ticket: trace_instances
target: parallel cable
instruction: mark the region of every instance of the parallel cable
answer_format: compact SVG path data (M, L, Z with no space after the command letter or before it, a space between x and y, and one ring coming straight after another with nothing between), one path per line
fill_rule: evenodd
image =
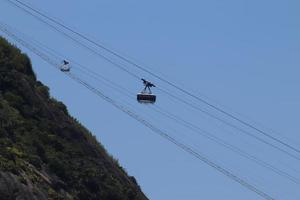
M195 133L200 135L216 143L245 158L254 162L260 166L272 171L277 174L288 179L293 182L297 184L300 184L300 182L299 178L293 176L286 172L281 170L274 166L258 158L227 142L215 136L211 133L202 129L196 125L185 120L175 115L168 112L164 111L164 109L160 107L159 106L157 110L155 107L155 111L176 122L187 128Z
M300 180L297 178L283 171L252 155L244 151L239 148L234 146L206 131L202 129L196 125L185 120L177 116L166 111L161 107L156 105L149 107L151 109L160 114L185 127L202 136L207 138L212 141L236 153L241 156L246 158L256 163L257 164L270 170L281 176L286 178L297 184L300 184ZM132 98L132 94L130 91L126 91L126 88L124 88L120 85L113 82L109 80L92 71L88 71L91 73L87 73L83 70L90 70L81 65L82 69L78 69L82 72L99 81L109 87L116 90L120 93L121 93L130 99ZM102 78L105 82L101 81ZM96 76L99 75L100 78L101 79Z
M156 105L148 107L151 109L157 113L158 113L171 120L196 133L197 134L209 139L210 140L243 157L254 162L259 165L265 168L270 170L279 175L288 179L293 182L297 184L300 184L300 180L284 171L283 171L272 165L250 154L235 146L230 144L222 139L215 136L211 133L202 129L196 125L185 120L167 111L163 108L159 106ZM85 69L83 65L83 69L78 69L82 72L88 75L98 81L126 96L127 98L132 99L132 95L133 95L130 91L126 91L126 88L124 88L120 85L108 80L104 77L100 77L100 79L96 76L95 75L94 77L95 73L87 73L85 72L86 68ZM102 78L104 81L101 80Z
M163 138L167 140L186 152L205 163L216 170L220 172L229 178L237 182L243 186L254 192L265 199L270 200L274 200L274 198L262 191L258 189L254 186L247 182L241 178L233 174L233 173L208 159L203 155L199 153L193 149L184 144L177 141L177 140L153 125L138 115L127 109L123 106L117 103L109 97L105 96L102 92L95 88L91 86L87 83L70 73L66 74L75 81L82 85L95 94L104 100L111 104L116 108L120 110L131 117L150 129L155 133L159 135Z
M49 23L45 20L35 15L29 11L25 9L19 5L10 0L5 0L7 1L16 7L20 9L24 12L28 14L36 19L41 22L45 24L57 32L61 34L65 37L74 42L78 45L84 48L103 59L114 66L125 72L134 78L140 80L140 77L130 71L121 65L114 61L113 61L106 56L103 55L94 49L90 47L78 40L76 38L69 35L53 25Z
M69 31L86 40L103 49L134 66L143 71L151 75L173 87L205 104L237 121L252 129L253 129L273 140L296 152L300 153L300 150L279 139L252 125L240 119L220 108L199 97L186 90L183 89L171 82L157 75L143 67L113 51L96 42L92 40L80 33L68 27L56 20L51 18L39 11L33 8L18 0L14 0L20 4L40 15ZM129 74L135 78L139 79L139 76L136 75L128 70L124 67L117 63L110 60L110 59L91 48L62 31L46 21L38 17L32 13L20 6L10 0L6 0L20 9L36 18L42 22L45 23L81 46L91 51L97 55L100 56L108 62Z
M162 107L155 105L150 107L149 108L162 115L181 125L186 128L187 128L195 133L207 138L212 141L226 148L239 155L252 161L261 166L274 172L279 175L288 179L297 184L300 184L300 180L297 178L285 172L250 154L237 147L234 146L225 141L202 129L196 125L185 120L165 110ZM77 68L81 71L81 72L86 74L87 75L111 88L126 96L127 98L132 99L132 93L124 88L120 85L115 83L96 73L88 69L81 65L82 69ZM87 69L89 73L85 72Z
M193 149L182 143L177 141L177 140L144 119L138 115L112 99L104 94L100 90L93 87L75 75L71 73L64 73L71 79L80 84L99 97L109 103L116 108L129 116L134 119L160 136L164 139L172 143L187 153L200 160L214 169L243 186L244 187L255 193L261 197L267 200L274 200L274 198L268 194L249 183L245 180L237 176L230 171L224 168L212 161L207 158L203 155ZM49 64L57 69L60 69L60 65L53 61L48 56L41 52L37 49L16 36L16 35L12 33L4 27L0 27L0 31L1 30L13 39L34 53Z
M180 87L174 83L154 73L142 66L133 61L106 47L98 42L97 42L93 40L81 33L70 28L57 20L54 19L26 4L19 0L14 0L25 7L42 16L52 22L80 37L87 41L117 57L139 69L149 74L167 84L175 88L185 94L203 103L221 113L254 130L261 134L282 145L298 153L300 153L299 149L283 141L261 129L250 123L243 120L232 114L217 106L198 96ZM16 5L12 0L6 0L8 1ZM24 8L18 7L22 9ZM140 77L135 77L138 78Z
M200 135L207 138L212 141L232 151L237 154L254 162L259 165L268 169L283 177L287 178L297 184L300 183L299 179L269 164L264 161L259 159L256 157L245 152L239 148L234 146L215 136L207 131L200 128L196 125L189 122L169 112L164 110L162 107L155 105L155 107L148 107L156 112L187 128ZM128 90L120 85L108 79L100 74L95 72L75 61L69 58L67 59L72 63L77 65L76 69L90 77L111 88L131 99L133 94ZM56 58L61 59L66 58L63 55L41 43L31 38L27 38L33 43L38 46L52 56ZM15 33L22 34L19 31L10 27ZM203 113L207 111L201 110Z
M207 115L212 118L217 120L230 127L239 131L240 132L245 134L271 147L299 161L300 161L300 158L297 156L284 149L273 144L264 139L259 137L254 134L239 127L225 120L206 111L179 97L178 97L171 93L167 91L160 88L157 88L157 89L170 96L178 100L178 101L190 106L190 107Z

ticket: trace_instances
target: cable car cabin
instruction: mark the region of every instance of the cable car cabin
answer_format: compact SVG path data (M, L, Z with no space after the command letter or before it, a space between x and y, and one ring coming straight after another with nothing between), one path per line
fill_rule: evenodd
M69 65L69 62L65 60L63 60L63 64L61 65L60 70L63 72L70 72L71 68Z
M153 87L157 87L155 85L148 81L144 79L140 79L142 80L145 87L144 88L142 92L137 94L137 100L139 103L152 104L156 102L156 95L152 94L151 89L149 88Z
M137 95L137 100L139 103L143 103L148 104L148 103L152 104L156 102L156 95L145 93L140 93L138 94Z
M63 72L70 72L70 67L66 68L67 67L62 67L59 69Z

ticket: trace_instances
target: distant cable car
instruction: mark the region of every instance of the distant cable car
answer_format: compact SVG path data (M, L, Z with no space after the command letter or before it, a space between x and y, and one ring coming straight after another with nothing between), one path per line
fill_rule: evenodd
M63 72L70 72L71 68L69 65L69 62L65 60L63 60L63 64L61 65L60 70Z
M152 92L150 88L152 87L156 87L155 85L148 81L144 79L140 79L142 80L145 87L144 88L141 93L138 93L137 96L137 101L140 103L151 104L155 103L156 99L156 95L152 94Z

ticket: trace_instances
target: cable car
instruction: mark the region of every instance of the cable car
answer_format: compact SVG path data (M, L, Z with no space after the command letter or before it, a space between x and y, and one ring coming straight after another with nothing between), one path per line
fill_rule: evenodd
M63 64L61 65L60 70L63 72L70 72L71 68L69 65L69 62L65 60L63 60Z
M140 79L142 80L145 87L144 88L141 92L137 94L137 100L139 103L152 104L156 102L156 95L152 94L151 87L156 87L155 85L148 81L144 79Z

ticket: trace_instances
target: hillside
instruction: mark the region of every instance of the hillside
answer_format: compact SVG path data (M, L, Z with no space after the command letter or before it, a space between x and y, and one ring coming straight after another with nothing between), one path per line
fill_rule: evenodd
M4 39L0 37L0 199L36 200L60 200L71 199L90 200L143 200L147 199L140 189L134 178L129 176L96 140L94 136L75 119L69 115L65 105L50 97L48 88L38 81L32 69L30 59L19 50L10 44Z

